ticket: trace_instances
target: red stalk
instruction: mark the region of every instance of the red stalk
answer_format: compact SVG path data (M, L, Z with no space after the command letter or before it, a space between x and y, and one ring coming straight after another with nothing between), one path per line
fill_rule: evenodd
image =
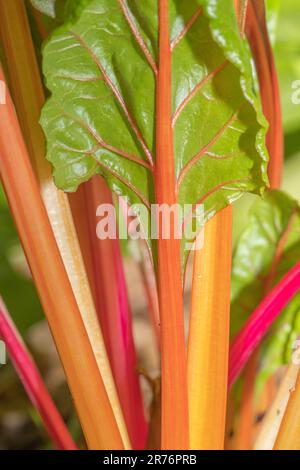
M131 316L127 294L127 290L119 242L111 239L99 240L96 234L97 219L96 215L97 207L102 204L113 204L111 191L102 177L94 177L91 181L83 185L82 190L77 194L71 196L75 220L84 256L89 262L88 272L90 281L93 288L98 314L119 397L133 448L142 450L145 446L147 437L147 430L137 368L137 361L132 331ZM82 201L82 208L77 202L77 210L74 206L79 197Z
M270 327L277 318L281 312L300 289L300 261L292 268L264 299L250 317L242 329L235 338L231 347L229 363L229 387L231 387L240 372L243 368L250 356L258 345Z
M283 162L284 158L283 151L283 136L282 119L280 98L279 83L272 48L270 43L267 29L264 2L260 0L249 0L248 5L246 21L246 32L252 51L258 76L263 109L265 115L269 123L269 130L267 136L267 146L271 157L268 170L271 188L276 188L280 187L282 176Z
M188 413L187 372L184 332L183 303L182 284L180 258L180 241L175 238L175 225L173 220L170 229L171 236L165 240L159 233L158 248L158 286L161 321L162 377L162 449L189 449L188 428L189 424ZM156 150L155 182L156 204L167 204L169 207L176 203L174 156L172 125L171 92L171 48L169 30L169 0L159 0L159 67L157 79Z
M30 355L17 330L0 296L0 334L10 354L12 362L29 397L33 405L39 413L46 429L57 449L62 450L78 450L62 418L48 392L37 367Z
M256 350L249 361L245 369L243 377L242 400L239 415L239 426L236 440L237 440L236 450L251 450L253 434L253 428L255 420L254 399L253 401L255 390L255 382L257 370L259 350Z

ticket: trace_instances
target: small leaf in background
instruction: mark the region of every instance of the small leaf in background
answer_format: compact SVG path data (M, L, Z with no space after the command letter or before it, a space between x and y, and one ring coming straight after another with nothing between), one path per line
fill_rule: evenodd
M299 29L300 17L299 0L286 0L281 2L281 5L277 31L275 50L275 54L278 71L280 79L283 117L284 125L286 133L291 133L291 137L294 137L295 146L299 149L299 142L300 128L299 123L300 109L300 105L295 104L292 99L292 94L295 90L292 87L293 82L300 80L300 40Z
M300 165L300 153L298 152L286 161L285 166L284 176L282 188L284 191L288 191L290 195L297 200L300 205L300 187L299 183ZM298 145L299 147L299 141L300 129L297 137Z
M54 177L58 187L67 191L75 191L80 184L98 173L104 176L112 190L127 197L130 204L142 203L148 208L154 202L155 182L155 93L158 56L157 45L158 32L157 1L146 0L141 3L122 0L89 0L77 19L68 22L56 31L44 49L44 70L47 86L53 95L44 108L41 121L48 141L48 158L54 166ZM266 170L268 156L265 147L266 123L261 110L259 98L254 93L250 51L246 41L240 35L233 5L229 6L227 1L193 0L186 2L170 0L170 16L173 57L173 121L178 200L180 204L204 203L207 219L247 191L261 193L267 183ZM182 249L182 262L188 254ZM145 216L142 225L149 221Z
M266 0L266 6L267 20L268 28L271 44L274 45L276 41L279 13L281 4L281 0Z
M232 284L231 333L232 337L238 332L246 320L270 289L284 276L300 257L300 210L297 202L281 191L271 191L266 194L263 199L256 201L250 210L248 216L248 223L239 238L235 250L233 258ZM288 361L292 352L291 345L300 332L300 295L297 295L286 309L282 313L263 343L261 351L261 368L259 377L265 380L281 365Z

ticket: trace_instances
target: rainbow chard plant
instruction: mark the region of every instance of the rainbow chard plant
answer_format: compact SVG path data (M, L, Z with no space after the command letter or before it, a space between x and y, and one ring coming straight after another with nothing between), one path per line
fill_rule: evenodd
M264 1L246 0L0 0L0 82L5 92L0 102L0 172L3 186L67 380L88 449L248 449L257 448L300 449L300 388L299 367L291 362L300 328L300 209L296 200L280 190L283 162L283 135L278 79L269 35ZM77 449L48 393L40 375L0 301L0 332L23 384L56 448ZM120 233L122 226L135 240L139 255L132 258L142 274L151 325L160 357L161 373L153 380L138 356L134 334L134 323L128 295ZM251 192L257 199L233 249L234 202ZM254 426L257 404L271 383L273 387L266 408L268 412L258 436ZM147 406L140 378L145 375L153 391L152 404ZM187 306L184 297L192 264L190 299Z

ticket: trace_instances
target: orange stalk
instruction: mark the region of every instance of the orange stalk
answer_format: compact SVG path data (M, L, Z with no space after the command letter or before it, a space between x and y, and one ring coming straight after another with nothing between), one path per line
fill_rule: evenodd
M2 43L7 59L9 73L14 102L30 157L37 176L40 190L63 262L66 270L93 350L114 410L121 434L126 447L130 446L122 413L112 376L101 331L98 322L95 308L83 261L69 204L67 195L55 187L51 174L51 168L45 157L45 139L39 123L40 112L44 102L44 93L25 7L24 2L17 0L6 1L0 0L1 14L0 27Z
M190 329L188 349L188 373L190 420L190 445L192 449L209 450L220 450L224 448L226 412L228 364L229 336L230 292L232 229L232 208L230 206L220 212L205 225L205 239L203 249L195 252L190 319Z
M42 130L39 124L40 111L44 103L44 93L37 62L24 2L14 0L7 2L4 0L0 0L0 8L1 14L0 27L1 41L6 58L9 77L9 81L20 124L25 140L29 154L35 168L39 174L39 178L45 180L50 177L50 166L45 159L45 144Z
M62 361L70 388L89 448L94 449L123 449L123 443L106 390L69 281L40 195L38 186L30 164L29 158L10 96L7 89L6 98L6 104L0 105L0 151L1 155L0 164L0 174L25 253L27 257L37 289ZM6 81L1 68L0 73L0 80Z
M254 402L255 380L257 371L259 350L255 351L246 367L243 376L243 385L242 398L240 410L238 433L236 444L237 445L236 450L250 450L252 446L253 429L255 418Z
M162 383L162 449L189 449L188 428L188 407L185 342L184 335L183 300L180 255L180 243L175 236L175 223L170 229L171 237L165 240L159 233L158 248L158 281L159 303L161 318ZM157 79L156 147L155 185L156 203L171 206L177 202L175 183L174 154L172 126L171 91L172 78L171 73L171 47L169 29L169 0L159 0L159 67Z

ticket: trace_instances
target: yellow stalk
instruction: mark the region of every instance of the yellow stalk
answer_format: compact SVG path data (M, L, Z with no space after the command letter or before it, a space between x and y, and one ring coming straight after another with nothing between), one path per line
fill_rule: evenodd
M209 450L220 450L224 448L227 392L229 337L230 295L231 258L232 236L232 208L230 206L220 212L205 225L205 236L203 249L195 252L191 305L190 322L190 330L188 348L188 379L190 419L190 449Z
M100 371L115 415L125 448L130 449L129 439L111 371L91 292L72 217L67 195L55 187L51 174L51 168L45 157L45 141L39 122L40 112L44 102L44 94L40 75L33 44L24 2L19 0L0 0L0 9L1 13L0 26L3 47L7 60L11 86L15 105L31 160L37 176L41 193L62 259L83 321Z

